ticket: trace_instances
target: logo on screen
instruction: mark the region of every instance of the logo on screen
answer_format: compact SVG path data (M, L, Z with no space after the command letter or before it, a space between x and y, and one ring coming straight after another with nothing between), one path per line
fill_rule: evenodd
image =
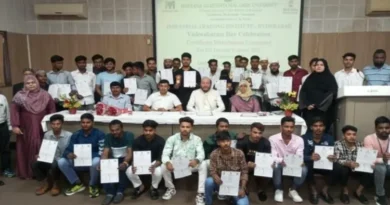
M166 1L165 5L165 9L175 9L175 1Z
M287 3L286 7L283 9L283 13L286 14L297 14L299 11L300 4L300 0L299 1L293 0L289 0Z

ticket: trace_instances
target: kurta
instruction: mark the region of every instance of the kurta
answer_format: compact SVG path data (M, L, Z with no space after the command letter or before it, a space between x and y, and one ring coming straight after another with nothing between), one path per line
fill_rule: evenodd
M39 152L39 151L43 137L43 131L41 126L41 122L44 116L55 112L55 105L54 100L50 98L45 110L41 111L40 113L34 114L26 110L24 107L14 103L11 104L11 123L12 127L19 127L23 134L24 135L18 135L16 139L16 166L17 176L21 178L28 179L33 178L33 173L31 168L31 164L35 161L35 157Z
M260 112L260 106L258 100L253 96L252 95L248 101L243 100L242 98L237 95L235 95L230 99L231 103L231 112Z

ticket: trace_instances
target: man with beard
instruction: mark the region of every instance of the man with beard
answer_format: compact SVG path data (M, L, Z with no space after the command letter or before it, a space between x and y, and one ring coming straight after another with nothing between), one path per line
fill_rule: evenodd
M364 67L363 72L365 76L366 84L370 86L381 85L390 85L390 66L384 62L386 62L386 52L382 49L378 49L374 52L373 59L373 64L375 65Z
M273 111L275 111L280 110L278 102L280 102L281 99L279 97L275 98L269 98L266 88L266 85L269 84L278 84L279 79L282 75L279 71L280 66L278 61L272 61L271 59L270 63L269 68L270 66L270 73L267 75L263 76L263 80L262 83L263 83L262 87L265 89L264 94L264 95L266 110Z
M178 58L174 58L172 62L173 72L175 72L179 70L181 66L181 60Z
M240 60L240 62L239 66L240 64L239 68L244 68L245 72L247 70L248 62L249 62L248 58L244 57L243 56Z
M154 78L152 79L156 79L157 70L156 59L154 57L150 57L146 59L147 69L147 74L152 77Z
M302 84L302 78L309 73L304 69L300 68L300 59L299 57L295 55L292 55L288 57L288 63L290 67L290 69L284 72L284 76L287 77L292 77L292 91L298 93L300 85Z
M218 69L218 61L215 59L210 59L208 62L209 68L209 72L206 72L206 75L204 75L212 80L212 83L211 88L214 88L215 83L220 79L221 70L220 72Z
M223 62L223 69L226 70L230 73L231 71L231 63L227 61Z
M172 59L164 59L164 69L167 70L171 70L172 74L172 79L173 77L174 72L172 68ZM161 80L162 80L164 79L161 79L161 71L157 71L156 78L155 77L157 85L160 81ZM173 85L173 82L169 82L169 85ZM170 79L165 79L165 80L169 80Z
M225 110L225 106L220 95L219 94L217 90L211 89L211 82L210 78L206 77L203 77L201 81L201 88L197 90L193 91L191 95L187 105L187 109L188 111L199 112L222 112Z
M386 117L382 116L375 119L375 133L372 134L365 137L364 142L364 147L371 149L377 150L378 152L374 167L374 180L376 191L376 204L381 205L387 205L387 198L385 193L384 185L386 177L390 175L390 166L388 162L390 158L389 147L390 139L389 141L390 129L390 120Z
M345 53L342 58L343 58L344 69L341 70L335 73L334 75L336 79L339 88L341 88L345 86L362 86L364 81L365 77L363 73L357 69L353 67L356 57L357 56L353 53Z

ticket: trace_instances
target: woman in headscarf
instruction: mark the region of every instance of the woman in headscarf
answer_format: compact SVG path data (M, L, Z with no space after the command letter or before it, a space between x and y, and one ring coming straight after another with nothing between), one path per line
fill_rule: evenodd
M253 94L251 89L250 84L247 80L243 80L239 83L239 87L237 93L230 99L231 103L231 112L259 112L260 110L260 105L258 101L254 95Z
M32 75L28 75L24 77L24 88L15 95L12 101L11 108L11 123L13 131L17 137L16 142L17 172L17 176L23 179L31 179L33 176L31 165L39 151L43 137L43 133L41 125L41 122L44 116L55 112L55 105L54 101L46 91L40 88L39 83L36 77Z
M235 91L233 83L231 79L230 78L230 71L228 70L222 70L220 76L220 80L226 80L227 84L227 86L226 95L222 96L221 97L223 102L225 106L225 112L229 112L231 111L230 98L234 95Z
M308 77L302 87L300 92L299 107L303 111L303 115L307 125L311 125L313 117L320 117L325 120L326 128L327 132L334 121L335 115L335 107L338 87L335 78L329 69L327 61L324 59L318 59L316 62L315 67L313 71Z

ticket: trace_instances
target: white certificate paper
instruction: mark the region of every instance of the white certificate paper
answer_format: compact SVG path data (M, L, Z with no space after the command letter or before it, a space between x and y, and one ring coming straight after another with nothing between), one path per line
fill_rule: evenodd
M77 89L78 94L79 94L84 97L91 96L93 95L93 92L91 88L88 84L87 82L81 81L80 82L76 82L75 85Z
M133 164L133 165L136 169L136 174L139 175L147 175L152 173L149 170L152 164L151 159L151 151L134 151L133 154L134 159Z
M89 72L93 73L93 64L91 63L87 63L86 70Z
M173 74L172 69L164 69L160 71L161 79L161 80L166 79L164 80L168 80L170 85L174 84L173 78Z
M220 186L219 191L219 195L228 196L238 196L240 179L240 172L232 171L222 171L221 174L221 179L222 183Z
M230 147L235 148L236 148L237 142L237 140L231 140L231 144Z
M50 94L53 99L57 99L56 98L60 100L61 95L62 96L65 96L67 98L71 97L69 95L70 91L71 93L71 88L70 84L51 84L48 89L48 93Z
M361 147L357 148L357 154L356 163L360 164L358 165L360 166L354 169L354 170L358 172L373 173L373 169L372 169L371 165L374 164L377 156L378 151L376 150L366 148L362 148Z
M174 169L174 173L175 179L183 178L188 176L192 175L191 169L189 166L189 164L190 160L186 158L174 158L176 159L172 159L172 164Z
M302 171L303 157L298 155L290 154L284 156L284 161L286 165L283 169L283 174L284 176L301 177L302 175Z
M196 87L196 71L184 71L184 87L192 88Z
M135 78L125 78L124 81L124 87L127 88L128 88L128 90L126 94L135 94L135 93L137 89L137 79Z
M328 156L333 155L334 155L334 147L332 146L315 146L315 148L314 152L320 155L320 160L314 162L313 168L316 169L333 170L333 162L329 161Z
M107 95L111 93L111 89L110 86L111 82L105 81L102 86L103 86L102 91L103 89L103 95Z
M215 86L217 90L221 96L225 96L227 93L227 80L218 80L215 85Z
M252 73L251 76L252 84L252 88L255 89L259 89L262 84L262 74L258 73Z
M135 93L135 97L134 104L140 105L144 105L145 101L146 101L148 96L146 95L148 94L147 90L141 89L137 89Z
M118 183L119 181L119 166L118 159L103 159L101 160L100 161L100 170L101 170L100 174L101 178L101 182L102 184L109 183Z
M43 139L42 143L40 148L38 161L43 162L49 163L51 164L53 162L57 148L58 142L53 140L51 140Z
M92 148L91 144L75 144L74 147L74 153L76 156L76 158L74 160L74 166L77 167L88 167L92 166Z
M278 80L278 90L279 94L281 92L291 92L292 90L292 84L293 80L292 77L280 77Z
M234 69L233 73L233 77L232 81L235 82L240 82L241 80L241 76L244 72L244 69L242 68L238 68Z
M255 167L254 172L254 176L259 176L263 177L272 178L273 176L273 170L272 166L274 163L274 158L273 160L272 155L273 154L267 153L256 152L255 161L256 166Z
M277 95L279 88L277 83L270 83L266 84L266 91L269 99L273 99L278 98L278 95Z

